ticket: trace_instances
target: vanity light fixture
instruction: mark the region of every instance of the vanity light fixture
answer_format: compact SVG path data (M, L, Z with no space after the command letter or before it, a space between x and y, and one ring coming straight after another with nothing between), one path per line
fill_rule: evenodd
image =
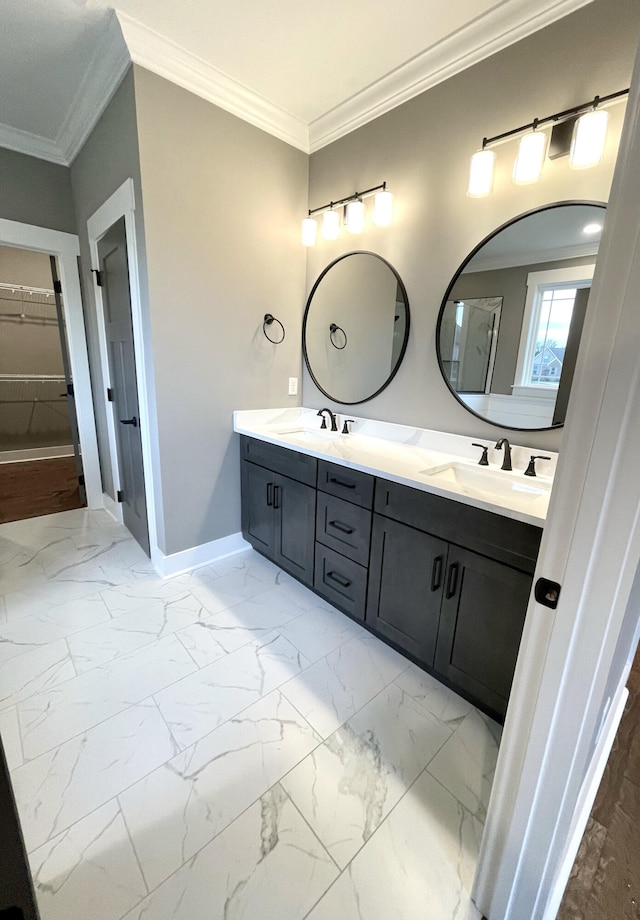
M540 179L547 145L547 137L545 133L537 130L538 124L534 121L533 131L522 136L520 140L513 171L513 182L518 185L532 184Z
M594 109L578 118L575 125L569 156L569 165L574 169L583 169L597 165L602 159L604 152L608 123L608 112L597 108L598 102L597 98L594 102Z
M308 217L302 220L302 233L301 237L303 246L310 247L315 246L317 234L317 223L312 217Z
M538 129L546 125L553 125L548 149L548 158L553 159L569 154L569 165L576 170L597 165L602 159L606 138L608 113L602 110L602 106L620 101L629 94L629 88L603 96L597 96L591 101L540 119L535 119L530 123L483 140L481 149L471 157L468 190L469 197L484 197L492 191L495 154L489 148L517 137L521 138L513 172L513 181L517 184L526 184L537 181L540 177L547 145L547 135Z
M389 226L392 221L393 199L392 193L387 190L386 181L381 184L328 203L320 207L308 210L308 215L302 222L302 243L306 246L314 246L317 238L317 222L312 215L322 215L322 237L329 240L337 239L340 231L340 207L344 208L344 226L350 233L360 233L364 230L365 210L364 199L375 195L373 217L374 223L378 226Z
M330 209L324 212L323 216L322 231L322 236L328 240L338 240L340 223L339 213L331 206Z

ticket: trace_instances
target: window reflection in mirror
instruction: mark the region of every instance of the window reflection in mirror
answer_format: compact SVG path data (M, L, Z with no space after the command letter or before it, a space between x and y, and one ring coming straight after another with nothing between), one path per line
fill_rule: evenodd
M437 331L437 349L441 370L453 394L475 414L502 427L540 429L563 425L604 217L604 205L585 203L560 203L520 216L485 239L467 259L450 284L440 312Z

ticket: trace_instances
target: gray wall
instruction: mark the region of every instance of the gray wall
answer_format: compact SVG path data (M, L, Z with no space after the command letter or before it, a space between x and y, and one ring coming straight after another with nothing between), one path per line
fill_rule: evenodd
M500 430L476 419L455 402L440 375L435 354L435 326L441 300L450 279L468 253L492 230L520 213L549 202L574 199L607 200L625 105L611 107L609 143L602 165L590 170L570 171L566 158L545 162L543 179L535 185L516 187L509 180L517 143L507 143L497 148L498 164L494 194L481 200L466 197L469 157L480 145L483 137L501 133L533 119L627 87L640 29L640 4L627 0L596 0L586 7L428 91L311 156L309 208L386 180L395 197L394 224L389 228L369 228L361 237L320 242L307 255L307 291L324 266L339 255L356 248L376 250L393 264L406 283L412 314L412 327L406 358L391 386L374 400L357 407L359 415L488 438L497 436ZM518 442L557 450L561 431L517 435ZM303 404L318 407L326 402L305 373Z
M136 201L136 230L140 251L143 298L146 291L146 265L144 253L144 227L142 210L133 71L129 69L106 109L71 166L71 182L81 250L82 283L96 422L103 486L105 492L115 499L115 494L107 432L93 281L87 227L87 219L130 177L134 181Z
M213 105L136 66L134 74L149 281L151 334L154 355L162 497L165 517L165 553L173 553L240 530L240 493L238 440L231 430L233 409L297 405L300 398L287 396L288 376L300 376L302 315L305 289L305 253L299 242L299 222L307 207L308 156ZM286 339L282 345L269 345L262 333L262 318L269 311L286 326Z
M465 273L461 275L450 295L450 299L462 299L502 296L503 302L494 370L492 380L491 392L511 395L514 383L527 290L527 277L528 273L566 268L584 264L593 264L595 257L583 257L514 267L505 269Z
M5 149L0 147L0 218L60 231L76 233L76 226L71 191L70 177L68 168Z

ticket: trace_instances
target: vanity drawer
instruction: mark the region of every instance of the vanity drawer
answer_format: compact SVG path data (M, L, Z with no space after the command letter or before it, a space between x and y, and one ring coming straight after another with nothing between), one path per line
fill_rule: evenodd
M268 469L282 474L307 485L315 486L317 473L317 459L309 455L241 435L241 457Z
M366 509L329 494L317 492L316 538L317 541L362 565L368 565L370 543L372 512Z
M512 566L530 574L534 573L542 532L539 527L402 485L381 479L376 479L375 511L385 516Z
M371 508L373 503L374 477L368 474L343 466L331 463L323 460L318 460L318 489L366 508Z
M335 606L359 620L364 620L367 584L367 569L351 560L316 542L314 590Z

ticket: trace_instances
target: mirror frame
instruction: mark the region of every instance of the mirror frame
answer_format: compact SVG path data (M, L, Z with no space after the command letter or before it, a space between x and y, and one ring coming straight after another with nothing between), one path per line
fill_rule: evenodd
M521 428L495 422L471 409L460 397L457 392L452 386L444 370L440 346L440 337L442 321L446 304L451 298L451 294L456 283L465 268L485 244L507 228L534 214L567 206L584 206L601 207L606 213L607 203L595 200L572 199L554 202L533 208L505 222L481 240L462 262L454 274L446 290L439 310L435 333L436 341L436 352L440 373L447 387L458 403L469 413L484 422L497 428L520 432L547 431L558 429L564 427L564 422L549 426L533 428Z
M326 266L315 281L307 299L303 318L302 333L302 344L305 363L309 374L315 386L319 389L321 393L333 402L342 405L357 405L369 401L377 396L387 388L398 371L404 358L408 343L410 328L410 312L409 301L406 288L398 272L385 258L374 252L366 250L354 250L339 256ZM405 333L401 349L396 364L383 384L372 394L362 399L348 402L338 399L326 391L320 384L311 368L307 350L307 320L313 297L322 280L332 267L341 261L353 255L369 255L375 257L387 266L393 273L404 298L406 313Z

